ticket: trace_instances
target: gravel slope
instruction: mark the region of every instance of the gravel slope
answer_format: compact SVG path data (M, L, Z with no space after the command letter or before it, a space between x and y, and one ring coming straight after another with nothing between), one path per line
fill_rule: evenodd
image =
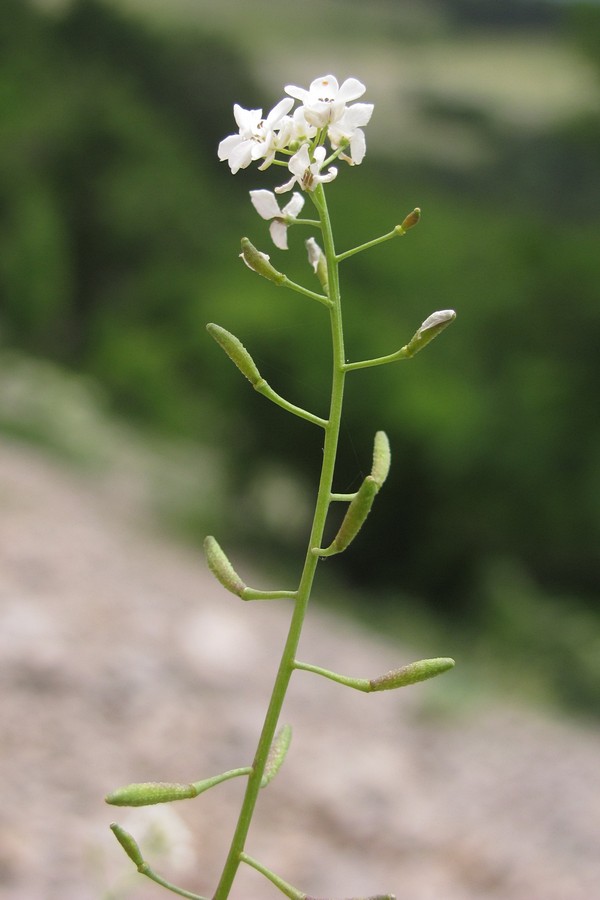
M65 470L30 449L5 441L0 442L0 763L2 774L0 813L0 896L5 900L87 900L170 896L134 872L107 828L114 818L140 835L167 816L177 836L175 851L156 847L148 855L157 868L189 889L210 896L220 871L243 783L233 780L192 801L142 811L112 810L103 803L104 793L132 780L195 780L250 762L289 616L287 603L245 604L225 592L208 574L201 554L155 537L111 488ZM400 900L482 900L588 900L600 894L600 736L597 731L516 708L483 705L432 715L432 685L421 685L391 694L364 696L305 673L297 673L284 717L295 729L289 756L281 773L263 794L247 850L301 889L318 896L355 897L392 890ZM313 607L303 641L302 659L366 677L411 660L410 652L364 634ZM233 900L266 900L282 896L260 876L246 868L237 882Z

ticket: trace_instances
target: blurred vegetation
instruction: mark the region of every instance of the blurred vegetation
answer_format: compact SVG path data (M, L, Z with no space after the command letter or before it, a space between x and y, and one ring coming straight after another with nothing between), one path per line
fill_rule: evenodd
M431 158L397 162L371 149L365 164L332 184L328 193L340 248L355 245L393 227L416 204L424 209L423 223L406 237L348 261L344 270L348 352L352 359L389 353L406 341L431 310L453 306L459 313L458 323L416 361L351 376L337 489L353 490L369 467L373 432L384 427L392 443L395 466L367 527L344 560L327 564L388 618L398 603L397 587L435 609L441 623L474 642L483 634L485 651L535 657L552 695L573 707L600 708L597 689L600 565L599 283L600 112L578 113L543 130L507 127L485 109L423 92L419 100L422 119L466 128L486 151L479 165L460 166ZM329 374L328 341L321 308L251 276L236 258L241 233L267 249L268 235L248 203L246 190L259 184L244 172L235 178L216 160L215 147L233 128L231 103L270 107L280 92L265 97L238 42L193 28L155 30L98 0L79 0L51 13L22 0L4 0L0 28L0 352L41 358L99 382L114 412L148 430L222 450L226 486L220 529L248 547L297 560L309 513L301 486L315 484L321 435L257 397L206 335L205 322L216 321L240 336L276 390L324 415ZM600 15L596 4L576 4L567 21L554 4L454 1L444 29L536 28L575 45L600 68ZM305 280L304 263L272 256L292 276ZM217 517L199 502L198 530Z

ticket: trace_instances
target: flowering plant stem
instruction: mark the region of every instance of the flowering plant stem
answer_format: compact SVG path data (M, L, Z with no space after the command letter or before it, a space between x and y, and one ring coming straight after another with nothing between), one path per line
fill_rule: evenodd
M342 412L345 376L344 364L345 360L338 266L332 230L323 185L319 185L311 195L319 215L327 267L330 303L329 308L333 355L333 365L329 417L324 427L325 433L323 460L312 526L302 573L297 592L290 626L256 752L236 828L220 881L214 895L214 900L227 900L242 856L268 757L291 676L295 668L295 659L319 557L312 550L321 546L331 495Z
M410 230L419 221L420 209L415 209L392 231L337 255L323 186L337 177L337 168L323 169L336 159L358 165L363 159L366 147L362 127L370 120L372 104L347 104L363 95L365 88L357 79L349 78L340 87L333 75L315 79L308 90L288 85L285 92L304 103L288 116L294 100L284 99L263 119L261 110L246 110L236 105L233 110L241 133L227 137L219 144L219 158L227 160L233 173L259 159L266 159L261 168L276 162L278 152L290 157L287 166L293 177L274 191L284 194L297 184L315 206L319 221L297 218L305 199L299 192L280 210L275 194L264 190L250 191L251 200L260 216L270 222L269 230L275 246L286 251L289 227L319 227L323 250L311 236L306 242L308 260L324 292L320 294L294 282L272 265L268 256L242 237L242 258L248 267L278 287L286 287L323 305L329 312L332 349L331 387L328 418L324 419L286 400L269 386L241 341L221 326L211 323L206 328L257 392L286 411L324 430L323 457L312 523L298 589L269 591L247 587L213 536L206 537L204 546L208 567L224 588L245 601L287 599L293 603L290 625L252 765L188 784L152 782L128 785L109 794L106 802L119 806L142 806L191 798L233 777L247 777L247 784L236 826L213 900L228 900L241 862L262 873L291 900L309 900L307 896L244 851L259 792L270 783L282 764L290 744L291 730L288 724L275 733L293 671L301 670L366 693L392 690L437 676L455 665L451 658L422 659L368 679L344 675L298 660L296 655L319 559L344 552L362 527L390 468L390 444L383 430L375 434L372 469L355 493L332 492L341 422L345 380L348 372L413 358L456 318L453 309L434 312L422 323L408 343L392 354L348 363L345 358L339 275L340 262ZM174 892L194 900L204 900L167 882L149 868L135 839L117 824L111 826L121 846L141 873ZM349 504L334 541L324 548L323 537L330 504ZM394 900L387 893L370 900ZM324 140L328 139L333 151L328 157Z

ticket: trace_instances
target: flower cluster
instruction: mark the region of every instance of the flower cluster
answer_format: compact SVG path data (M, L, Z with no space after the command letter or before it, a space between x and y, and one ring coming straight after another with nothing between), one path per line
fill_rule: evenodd
M363 128L369 121L373 110L373 104L359 103L349 104L364 94L366 87L355 78L347 78L340 87L332 74L315 79L308 90L292 85L286 86L285 92L290 96L280 101L264 119L261 109L247 110L235 104L234 116L240 132L227 137L219 143L218 154L220 161L227 160L233 174L255 161L263 160L259 168L264 169L273 164L286 165L291 176L285 183L275 189L276 193L287 192L297 185L302 191L314 191L319 184L332 181L337 176L337 169L329 164L339 157L351 165L360 164L364 158L366 146ZM275 200L265 201L265 192L256 191L251 199L263 218L285 221L286 216L294 218L301 207L301 195L296 194L281 214ZM278 229L276 220L270 228L274 241L278 246L285 246L285 225ZM328 156L324 143L327 139L332 149ZM287 163L276 157L278 153L288 157ZM292 112L295 100L299 100L301 104Z

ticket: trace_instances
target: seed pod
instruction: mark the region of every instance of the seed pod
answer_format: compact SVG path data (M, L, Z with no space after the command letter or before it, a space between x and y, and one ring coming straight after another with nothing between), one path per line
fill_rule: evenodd
M223 349L245 377L255 386L262 380L261 376L251 356L238 338L220 326L210 322L206 327L208 332Z
M378 431L375 436L373 455L373 463L371 472L371 476L378 486L379 489L385 481L389 472L391 460L390 446L386 433L382 431Z
M237 596L241 597L246 587L246 585L235 571L225 554L216 540L213 536L207 536L204 541L204 549L207 562L210 569L220 583L228 590Z
M435 677L454 667L455 663L452 658L432 658L418 661L389 672L370 681L370 691L377 691L389 690L409 685Z
M145 865L145 863L139 847L133 836L116 823L112 823L110 827L118 841L125 851L127 855L139 869Z
M146 783L134 783L117 789L105 798L105 802L111 805L133 807L144 806L174 801L182 799L189 799L197 796L198 792L194 785L163 782L148 782Z
M279 285L283 284L286 280L286 276L274 268L270 262L268 255L260 251L244 236L241 241L242 252L240 256L249 268L271 281Z
M291 741L292 733L291 725L284 725L278 732L275 737L271 746L260 787L266 787L273 779L281 767L285 759Z
M360 530L369 513L378 490L379 486L371 474L364 480L359 490L351 502L337 534L330 546L325 550L321 551L319 555L323 557L333 555L344 551L354 539Z

